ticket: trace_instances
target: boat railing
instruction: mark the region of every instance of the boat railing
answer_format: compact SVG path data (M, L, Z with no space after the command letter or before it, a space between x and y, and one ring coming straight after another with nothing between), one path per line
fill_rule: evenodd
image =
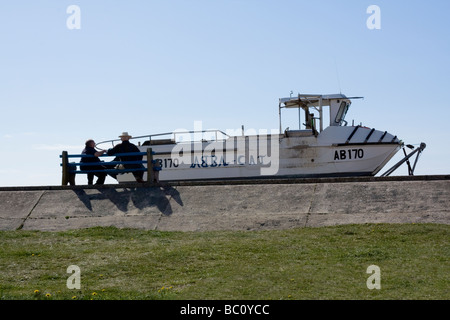
M171 141L167 143L185 142L206 141L204 137L205 134L213 134L208 136L210 138L209 140L217 141L226 140L231 136L221 130L213 129L208 130L201 130L181 131L177 131L162 133L146 135L137 136L133 136L130 140L141 140L145 139L144 144L153 144L152 141L164 140L159 137L170 136L170 139L163 139L166 141ZM116 142L121 143L121 138L115 139L102 141L96 144L96 149L102 149L97 146L107 143L111 143L114 148ZM184 138L187 136L190 137L190 140ZM137 145L141 145L140 141ZM212 136L215 139L211 139Z

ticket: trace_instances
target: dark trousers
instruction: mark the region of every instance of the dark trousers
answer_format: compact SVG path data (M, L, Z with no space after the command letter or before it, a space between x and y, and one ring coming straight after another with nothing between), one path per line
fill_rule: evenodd
M106 175L107 174L100 172L96 172L98 173L89 173L87 174L88 180L88 185L93 185L94 176L97 176L98 178L95 184L98 185L103 185L105 181Z
M124 167L127 169L135 169L146 168L143 165L139 164L124 164ZM133 171L132 173L134 176L136 180L142 180L143 178L144 172L142 171Z
M97 180L95 184L98 185L103 185L105 181L106 175L106 173L102 172L94 172L90 173L87 173L88 185L93 185L94 176L97 176ZM106 169L106 167L102 165L84 165L80 166L81 171L82 170L99 170Z

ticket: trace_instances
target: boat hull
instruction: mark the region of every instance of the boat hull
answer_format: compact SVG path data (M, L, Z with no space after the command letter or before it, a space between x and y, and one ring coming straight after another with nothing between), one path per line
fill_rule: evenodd
M367 128L343 127L328 128L316 136L312 131L307 130L270 135L238 136L219 141L208 141L184 143L152 144L140 146L140 151L146 151L150 146L155 153L154 159L162 169L159 173L159 181L166 181L229 179L273 178L288 177L334 177L357 176L372 176L377 174L402 146L401 141L386 132L376 131ZM129 182L135 180L132 174L118 174L118 182ZM372 133L367 139L369 129Z

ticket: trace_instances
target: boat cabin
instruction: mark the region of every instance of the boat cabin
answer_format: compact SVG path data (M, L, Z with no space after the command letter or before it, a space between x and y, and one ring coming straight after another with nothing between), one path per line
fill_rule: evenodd
M282 123L281 112L283 108L289 109L294 108L298 108L299 112L299 131L301 131L301 109L304 113L304 129L308 131L312 130L314 134L321 133L324 129L324 115L323 111L324 107L329 107L329 122L328 126L346 126L347 124L345 117L351 103L351 99L359 99L363 97L347 97L342 94L319 95L317 94L298 94L298 97L280 98L279 101L279 117L280 133L283 132L282 127ZM318 115L314 115L314 111L318 111Z

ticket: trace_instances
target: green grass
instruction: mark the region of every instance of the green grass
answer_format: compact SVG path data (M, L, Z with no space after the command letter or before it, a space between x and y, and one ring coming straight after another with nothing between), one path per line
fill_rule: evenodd
M449 226L429 224L368 224L272 231L232 232L166 232L108 228L99 228L62 232L8 231L0 232L0 299L79 299L275 299L450 299L449 284ZM369 276L366 272L369 265L378 265L381 270L381 289L368 290L366 283ZM66 272L69 265L77 265L81 271L81 289L67 289L66 282L70 275Z

